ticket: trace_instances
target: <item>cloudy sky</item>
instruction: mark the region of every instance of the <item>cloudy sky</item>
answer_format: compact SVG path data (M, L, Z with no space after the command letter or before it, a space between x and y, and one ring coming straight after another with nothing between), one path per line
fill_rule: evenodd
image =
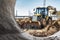
M32 13L33 15L32 10L33 9L40 6L40 7L43 6L43 1L45 0L18 0L16 1L15 10L15 16L16 14L16 9L17 11L17 15L20 16L28 16L30 11L31 15ZM60 0L46 0L46 6L52 6L57 8L57 10L60 10Z

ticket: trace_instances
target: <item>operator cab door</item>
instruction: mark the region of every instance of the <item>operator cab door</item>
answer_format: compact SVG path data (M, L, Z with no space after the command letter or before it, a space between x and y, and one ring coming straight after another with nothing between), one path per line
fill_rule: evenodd
M43 16L44 14L44 18L46 16L48 16L48 9L44 7L40 8L36 8L36 10L34 14L35 15L39 16Z
M42 18L45 18L45 16L48 16L48 9L46 8L41 8L41 12L40 12L42 16Z

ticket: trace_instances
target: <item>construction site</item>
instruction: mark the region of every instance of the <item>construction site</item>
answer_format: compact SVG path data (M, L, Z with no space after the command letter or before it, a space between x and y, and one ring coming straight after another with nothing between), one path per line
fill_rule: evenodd
M60 4L59 6L60 0L0 0L0 40L60 40Z
M56 11L58 10L54 7L53 6L49 6L45 7L46 3L46 0L44 0L43 4L44 2L44 6L42 7L37 7L33 9L33 11L34 15L32 16L16 16L15 18L20 28L25 32L33 36L40 37L45 37L50 36L59 31L60 29L60 11ZM16 18L18 17L23 17L21 18Z

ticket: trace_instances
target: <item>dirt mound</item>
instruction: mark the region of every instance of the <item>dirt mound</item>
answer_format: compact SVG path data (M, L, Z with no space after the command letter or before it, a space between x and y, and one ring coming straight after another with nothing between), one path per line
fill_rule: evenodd
M46 37L52 35L60 30L60 20L53 21L49 20L48 24L46 24L46 20L42 20L42 22L37 21L39 22L32 22L31 20L27 20L26 19L26 23L24 19L24 21L21 21L20 24L21 28L23 28L25 32L26 32L34 36L41 37ZM44 27L44 28L41 29L41 25L45 26ZM30 21L31 21L31 22L30 23Z

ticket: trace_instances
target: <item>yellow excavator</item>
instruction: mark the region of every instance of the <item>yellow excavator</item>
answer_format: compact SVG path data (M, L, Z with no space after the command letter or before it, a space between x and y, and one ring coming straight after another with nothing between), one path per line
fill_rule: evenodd
M44 28L45 25L48 25L50 20L51 22L53 18L52 19L52 15L56 15L56 11L55 8L53 8L49 6L47 7L38 7L34 9L33 8L34 14L32 18L32 22L36 22L34 23L38 22L39 26L41 24L42 25L44 26L42 26L40 26ZM44 23L45 23L45 24L44 25ZM50 22L50 24L51 24L51 23Z

